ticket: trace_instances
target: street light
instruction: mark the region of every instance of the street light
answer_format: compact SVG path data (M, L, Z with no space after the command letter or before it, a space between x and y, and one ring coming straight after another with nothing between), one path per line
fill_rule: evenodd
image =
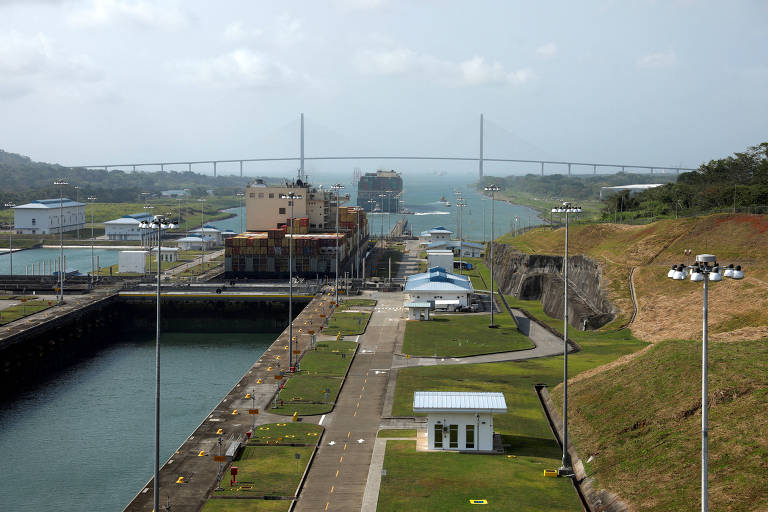
M491 284L491 312L489 328L496 328L493 318L495 306L494 285L494 216L495 192L499 192L500 187L494 184L484 187L485 192L490 192L491 196L491 229L490 252L491 270L490 274Z
M201 233L201 268L200 275L204 274L204 263L205 241L204 207L206 200L205 198L199 198L198 200L201 204L201 229L200 227Z
M702 382L701 386L702 403L701 408L702 412L701 435L701 512L707 512L708 510L708 378L708 281L719 282L723 277L727 277L738 280L743 279L744 274L740 265L731 264L723 270L717 263L715 255L707 254L700 254L696 256L694 265L687 267L682 264L673 267L667 274L669 278L676 280L684 280L689 273L691 282L703 282L702 327Z
M159 456L160 432L159 428L160 418L160 306L161 274L161 264L162 260L161 251L161 236L164 229L172 229L177 226L172 223L167 223L165 217L161 216L154 216L152 221L143 220L139 225L140 229L150 230L157 229L157 260L156 303L156 332L155 365L156 388L155 399L155 440L154 463L154 510L159 511Z
M380 239L381 237L382 249L384 246L384 241L383 243L384 238L383 231L383 223L384 219L383 215L384 211L384 197L387 197L387 193L382 193L377 196L381 198L380 204L381 203L380 209L381 221L381 232Z
M60 216L59 220L60 240L60 250L59 273L59 293L58 304L63 306L64 300L64 267L63 242L63 223L64 219L63 212L63 186L70 184L65 179L61 178L54 181L54 185L59 186L60 194Z
M245 195L243 192L238 192L240 193L236 193L236 197L238 197L240 201L240 210L239 214L240 218L240 233L243 233L243 203Z
M12 238L13 232L15 228L15 221L9 234L9 246L10 268L10 275L13 275L13 266L12 261L13 255ZM5 207L10 208L15 208L16 204L12 202L9 202L4 204Z
M563 394L563 423L562 464L558 471L558 476L573 476L572 462L568 451L567 414L567 392L568 370L568 346L567 341L568 319L568 213L581 213L581 207L572 205L568 202L563 202L561 207L552 208L552 213L565 213L565 244L563 264L564 280L564 317L563 340L564 361Z
M302 195L297 195L293 190L287 194L281 194L280 199L289 199L289 204L291 208L290 227L289 252L289 372L294 372L294 364L292 363L293 349L293 332L292 327L293 323L292 306L292 256L294 239L293 241L294 209L294 205L295 199L302 199Z
M93 286L95 271L94 248L94 214L95 210L92 205L92 212L91 235L91 257L92 263L91 280L91 286ZM90 196L86 199L93 204L96 199L94 196Z
M335 301L338 306L338 287L339 265L339 191L344 189L344 185L338 183L331 186L331 189L336 191L336 235L335 266Z
M462 274L463 266L463 243L462 220L462 212L463 208L467 206L466 202L460 197L456 204L457 212L459 215L458 229L459 233L459 273Z

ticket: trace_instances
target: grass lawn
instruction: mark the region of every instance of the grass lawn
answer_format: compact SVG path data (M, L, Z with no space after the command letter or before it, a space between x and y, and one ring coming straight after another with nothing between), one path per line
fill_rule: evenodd
M4 310L0 311L0 325L4 325L33 314L47 309L54 306L56 303L55 301L39 300L32 300L24 303L12 306Z
M319 434L323 430L321 426L308 423L290 421L285 423L276 423L257 426L248 443L249 445L268 444L279 444L302 443L314 445L317 441Z
M507 313L495 316L494 320L501 327L494 329L488 328L489 315L452 315L434 316L431 321L410 321L406 323L403 352L415 356L436 356L457 357L528 349L534 346L528 337L519 332L513 320Z
M406 438L410 437L415 438L417 433L416 429L383 429L378 431L377 438Z
M399 371L392 415L412 415L413 391L496 391L504 393L509 413L494 415L494 427L502 436L506 452L516 456L520 478L515 481L514 498L519 510L581 510L576 495L568 481L541 477L543 469L553 469L559 466L560 451L550 431L533 387L537 383L545 383L552 387L562 380L562 356L524 361L486 364L405 368ZM406 457L400 452L392 459L388 454L385 465L388 475L398 475L401 471L409 474L411 479L383 478L379 505L381 510L396 510L403 505L399 496L410 496L409 510L458 510L460 500L475 498L492 499L509 499L512 494L490 494L489 487L501 493L510 482L507 474L496 473L490 478L478 468L475 472L466 469L476 462L491 467L508 461L501 457L466 455L467 461L449 464L457 454L433 454L410 452L413 443L407 444ZM614 360L622 355L637 351L646 345L627 332L583 333L576 331L582 351L568 357L571 376ZM439 476L414 482L414 475L430 473L413 471L421 462L429 465ZM437 495L452 501L436 506L432 501ZM488 494L474 496L458 493L459 489ZM485 475L480 482L470 478L477 474ZM543 505L550 500L563 505ZM466 478L470 479L464 484L455 484Z
M220 491L214 491L213 496L245 496L252 495L293 496L302 473L314 448L313 446L281 446L246 446L239 459L232 463L239 468L237 478L239 482L230 488L229 481L229 471L226 472L221 485L225 490ZM294 458L297 452L300 456L298 461Z
M578 511L582 510L569 479L543 478L543 470L556 468L557 458L526 455L508 457L501 455L479 455L442 452L438 453L416 452L414 441L388 441L384 465L386 473L382 478L377 511L402 511L471 510L476 507L469 503L469 499L484 499L489 502L479 510L506 511L510 510L563 511Z
M250 500L240 499L215 499L208 500L202 510L202 512L249 512L253 511L258 512L284 512L288 510L292 501L290 500L266 500L254 499Z
M359 298L355 299L351 298L345 298L340 307L341 310L356 307L375 307L378 301L374 299L369 299Z
M352 312L336 311L330 319L327 326L324 330L325 333L334 335L339 332L343 335L359 335L364 333L371 315L371 311L357 312Z
M283 400L283 405L268 410L276 414L291 415L296 411L300 415L309 415L322 414L331 411L339 392L343 378L352 360L357 344L353 342L343 341L332 341L325 343L318 343L318 350L306 353L300 363L301 370L295 375L287 379L284 387L278 395L278 400ZM329 392L326 400L324 392L327 388Z

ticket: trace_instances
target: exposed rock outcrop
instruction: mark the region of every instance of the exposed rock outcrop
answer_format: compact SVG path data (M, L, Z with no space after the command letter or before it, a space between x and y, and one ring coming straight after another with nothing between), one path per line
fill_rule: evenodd
M563 318L563 285L562 268L563 256L526 254L516 251L512 246L494 243L495 277L501 292L525 300L540 300L547 315L556 318ZM581 330L598 328L613 320L616 315L616 309L608 299L602 283L602 272L600 266L592 260L582 255L569 257L568 278L569 282L568 311L569 323L574 327Z

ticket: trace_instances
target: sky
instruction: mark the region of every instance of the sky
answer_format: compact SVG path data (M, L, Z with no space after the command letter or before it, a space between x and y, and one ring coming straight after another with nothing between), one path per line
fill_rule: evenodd
M168 0L0 0L0 149L63 165L92 165L162 161L290 157L298 154L299 114L305 113L306 156L377 155L478 156L480 112L485 114L485 157L560 160L695 167L768 139L768 1L625 0L528 2L508 0L457 1L419 0L230 1ZM347 171L387 166L414 172L454 171L476 172L477 163L374 161L307 162L307 169ZM280 174L296 163L259 164L259 174ZM487 163L485 172L504 175L526 169Z

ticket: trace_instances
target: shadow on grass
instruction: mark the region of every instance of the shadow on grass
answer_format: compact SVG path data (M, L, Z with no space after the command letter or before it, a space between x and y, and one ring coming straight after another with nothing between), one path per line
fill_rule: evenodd
M502 441L506 453L521 456L527 456L558 459L561 454L559 446L553 438L544 438L516 435L502 434Z

